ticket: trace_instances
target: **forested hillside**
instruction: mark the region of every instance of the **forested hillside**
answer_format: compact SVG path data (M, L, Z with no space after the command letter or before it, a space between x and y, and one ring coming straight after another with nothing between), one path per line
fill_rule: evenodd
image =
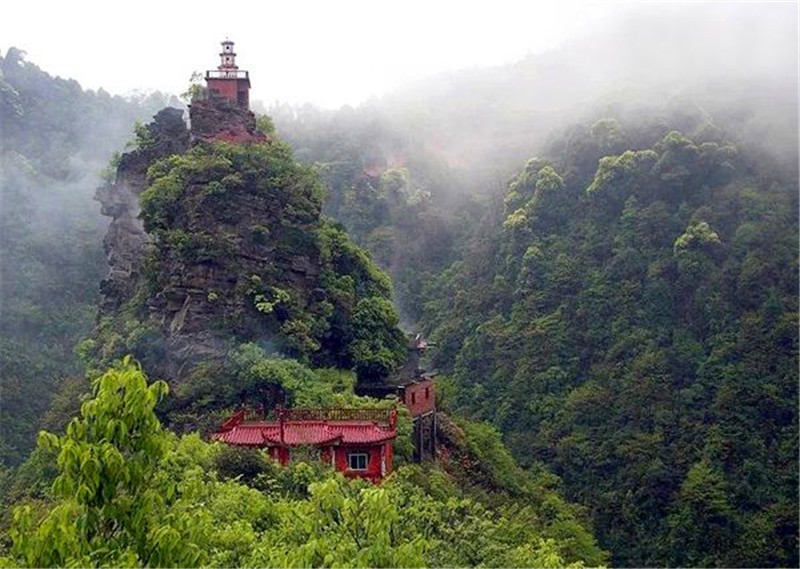
M329 210L395 279L401 313L427 331L438 344L432 364L446 374L439 387L449 386L459 412L491 421L500 428L518 461L542 461L563 477L570 498L591 507L602 544L614 553L614 565L792 565L797 563L797 134L796 55L762 46L774 56L764 62L754 50L735 60L727 39L715 42L692 32L698 21L667 17L649 39L654 22L630 21L617 30L638 37L626 51L612 34L604 34L504 67L468 70L430 78L358 108L325 113L309 108L272 108L276 125L305 159L319 163L329 179ZM518 170L502 188L495 180ZM659 35L682 40L660 44Z
M500 428L518 461L542 460L563 478L568 497L590 507L603 545L614 553L614 565L743 566L766 565L789 566L797 564L797 340L797 173L752 150L752 140L735 145L707 117L685 113L619 123L613 117L577 125L553 143L544 158L534 158L508 183L504 215L473 239L460 259L436 279L429 289L424 321L439 344L435 363L448 371L457 408L472 417L489 420Z
M54 391L70 376L82 377L83 369L73 351L77 342L88 335L93 326L100 282L106 270L102 244L107 225L93 196L113 151L132 138L132 128L135 121L147 119L171 99L158 93L135 100L83 90L76 81L53 77L26 60L22 51L12 47L0 60L0 122L2 126L2 153L0 157L0 261L2 318L0 322L0 387L2 394L0 421L0 462L15 465L28 454Z
M137 135L136 148L121 156L115 175L98 193L104 212L114 217L105 242L111 272L103 282L99 318L91 338L82 347L93 365L101 369L129 353L140 360L147 369L192 394L185 402L202 409L197 400L202 389L207 410L240 404L239 395L255 390L224 369L224 362L252 342L271 357L290 358L306 364L354 371L361 381L379 381L405 360L407 345L392 302L392 283L375 265L366 252L352 244L341 227L320 216L324 192L317 171L296 161L290 148L265 126L260 132L252 113L211 97L192 101L189 130L176 109L163 109ZM214 117L210 129L249 128L247 143L201 138L204 112ZM270 397L270 407L283 401Z

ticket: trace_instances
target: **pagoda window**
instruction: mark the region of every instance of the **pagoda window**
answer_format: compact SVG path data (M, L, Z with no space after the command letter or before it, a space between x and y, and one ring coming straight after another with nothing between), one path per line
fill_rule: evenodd
M368 454L364 452L353 452L348 454L348 466L350 470L367 470L368 458Z

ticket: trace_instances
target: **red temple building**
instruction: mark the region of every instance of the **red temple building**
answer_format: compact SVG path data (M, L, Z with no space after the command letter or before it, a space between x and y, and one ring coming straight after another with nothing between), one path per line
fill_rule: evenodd
M220 54L221 62L216 70L208 70L205 76L207 87L210 93L220 96L244 108L249 108L249 95L250 83L248 71L239 70L235 62L234 42L227 40L221 42L222 50Z
M359 477L379 482L392 470L394 441L396 437L396 409L287 409L277 408L275 412L276 420L267 421L263 412L253 412L243 407L224 422L211 439L235 446L267 449L271 457L283 465L290 463L292 449L309 446L318 449L321 460L332 465L349 477ZM433 375L419 368L420 355L431 345L419 335L409 344L409 356L405 366L394 376L383 382L365 383L356 386L356 394L376 398L397 397L409 410L413 423L413 458L417 463L436 457L436 410Z
M394 440L396 436L396 409L343 409L339 408L317 409L276 409L277 420L268 421L260 414L242 408L229 418L212 437L211 439L235 446L267 449L272 458L284 465L290 463L292 448L312 446L319 450L321 460L332 465L349 477L361 477L379 483L392 469Z

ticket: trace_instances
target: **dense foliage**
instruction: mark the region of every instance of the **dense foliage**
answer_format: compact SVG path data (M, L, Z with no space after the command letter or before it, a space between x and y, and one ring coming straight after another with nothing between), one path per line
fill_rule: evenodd
M0 60L0 122L2 126L0 153L0 303L3 312L0 327L0 389L2 393L2 411L0 415L0 462L17 465L35 443L35 434L48 407L51 393L65 381L65 376L82 375L82 369L73 352L76 342L91 331L98 294L98 284L106 268L101 244L107 225L92 197L114 148L120 148L130 136L134 121L147 118L170 100L158 93L140 99L127 99L100 92L84 91L76 81L52 77L25 59L23 51L12 47Z
M563 501L547 482L513 469L507 473L517 477L514 501L499 487L490 495L470 495L455 485L448 472L436 468L402 467L379 487L363 481L349 481L320 463L295 462L290 468L279 468L258 451L232 449L202 441L196 434L178 437L162 429L153 409L167 389L161 381L149 385L140 367L128 358L95 380L92 398L83 403L79 417L72 420L64 435L40 434L40 452L56 454L58 473L49 491L21 493L9 530L10 547L2 561L5 566L75 566L336 567L509 566L522 567L578 567L603 563L604 555L580 523L574 508ZM486 468L506 468L507 463L491 464L492 454L485 452Z
M591 509L601 543L615 554L614 564L703 566L796 565L798 561L797 332L797 179L744 146L738 149L708 122L696 121L689 136L670 130L667 121L630 123L628 132L612 118L576 128L552 145L552 161L533 159L509 183L505 214L486 239L475 238L462 257L432 284L425 319L439 345L436 362L450 373L458 410L499 426L516 457L524 463L541 459L563 478L567 495Z

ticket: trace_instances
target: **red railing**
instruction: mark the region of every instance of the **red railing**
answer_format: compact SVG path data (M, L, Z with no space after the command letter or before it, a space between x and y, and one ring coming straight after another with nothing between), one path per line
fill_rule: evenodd
M395 428L397 412L395 408L384 409L368 408L286 408L276 407L274 415L275 419L281 423L291 421L325 421L329 422L354 421L367 421L387 425L391 428ZM266 418L263 408L250 408L243 406L233 414L220 426L219 432L230 430L244 422L265 420Z
M358 408L294 408L282 409L278 408L276 414L285 421L369 421L388 424L391 422L391 417L392 409Z

